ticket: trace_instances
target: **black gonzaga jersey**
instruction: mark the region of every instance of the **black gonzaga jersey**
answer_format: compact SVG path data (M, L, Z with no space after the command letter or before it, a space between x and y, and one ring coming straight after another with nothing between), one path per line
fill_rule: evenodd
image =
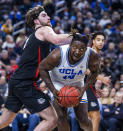
M18 65L19 67L14 73L12 77L11 77L12 79L23 80L37 80L39 77L39 65L41 61L42 60L49 54L50 44L50 43L45 41L41 41L35 37L35 33L33 33L33 34L29 36L29 37L25 42L23 48L22 56L21 57Z
M90 86L86 91L88 100L88 111L95 111L99 110L99 105L96 95L96 90L94 86Z

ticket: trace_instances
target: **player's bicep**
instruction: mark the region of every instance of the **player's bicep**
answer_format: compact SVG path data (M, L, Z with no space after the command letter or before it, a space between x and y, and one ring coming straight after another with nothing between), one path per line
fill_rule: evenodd
M53 29L49 27L45 27L45 30L43 34L45 40L50 42L54 44L58 44L58 40L57 35L53 30Z
M58 66L60 62L60 50L61 49L58 48L54 49L41 63L40 64L40 70L44 70L49 71Z

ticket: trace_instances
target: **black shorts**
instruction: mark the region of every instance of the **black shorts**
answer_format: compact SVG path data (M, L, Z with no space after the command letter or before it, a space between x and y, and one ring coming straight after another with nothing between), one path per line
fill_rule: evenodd
M96 96L94 90L93 91L91 87L89 87L86 92L87 93L88 105L88 111L94 111L99 110L99 104Z
M10 80L9 85L9 94L7 100L5 104L5 107L9 110L16 113L20 110L23 105L25 105L26 108L32 113L39 112L48 107L49 105L50 107L49 96L46 94L45 94L42 92L36 89L32 83L30 85L28 81L27 82L25 81L14 80Z

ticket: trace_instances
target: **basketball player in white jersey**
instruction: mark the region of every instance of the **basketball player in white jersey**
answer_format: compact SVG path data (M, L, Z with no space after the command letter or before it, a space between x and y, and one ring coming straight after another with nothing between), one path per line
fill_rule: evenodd
M86 131L92 131L92 124L90 120L88 118L88 109L83 106L82 101L85 100L86 102L86 94L84 94L85 90L94 82L98 74L99 67L98 56L91 48L87 47L88 39L86 36L80 36L82 35L77 33L73 33L73 38L71 44L62 46L59 48L57 48L50 53L47 58L44 59L40 64L40 65L39 69L41 78L43 79L49 89L50 89L54 96L58 97L58 92L63 86L68 85L73 85L78 87L81 93L82 100L81 100L79 105L75 107L74 108L75 113L78 120L81 128L82 128ZM69 124L67 118L67 108L65 108L58 104L56 98L54 103L53 103L59 118L58 125L58 130L61 131L70 131ZM87 69L90 69L91 72L87 79L87 81L84 85L84 79ZM83 113L81 113L81 110L83 110ZM49 75L49 71L51 71L50 73Z

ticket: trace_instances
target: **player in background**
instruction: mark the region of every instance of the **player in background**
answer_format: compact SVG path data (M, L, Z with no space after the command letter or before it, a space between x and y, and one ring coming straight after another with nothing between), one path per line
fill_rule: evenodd
M87 92L88 104L88 116L91 118L93 126L93 131L98 131L100 120L101 119L100 114L99 105L98 100L96 94L96 90L100 93L97 93L97 95L100 94L98 95L102 95L101 91L100 89L95 89L95 87L94 86L90 86L90 88L88 88L86 92ZM106 38L105 34L102 32L95 32L97 33L93 33L91 36L92 44L92 49L99 54L99 57L101 52L101 51L104 46L104 45ZM110 81L110 76L104 76L104 74L100 74L97 76L97 80L101 80L102 82L108 86L110 86L111 80ZM88 69L87 73L88 75L90 71Z

